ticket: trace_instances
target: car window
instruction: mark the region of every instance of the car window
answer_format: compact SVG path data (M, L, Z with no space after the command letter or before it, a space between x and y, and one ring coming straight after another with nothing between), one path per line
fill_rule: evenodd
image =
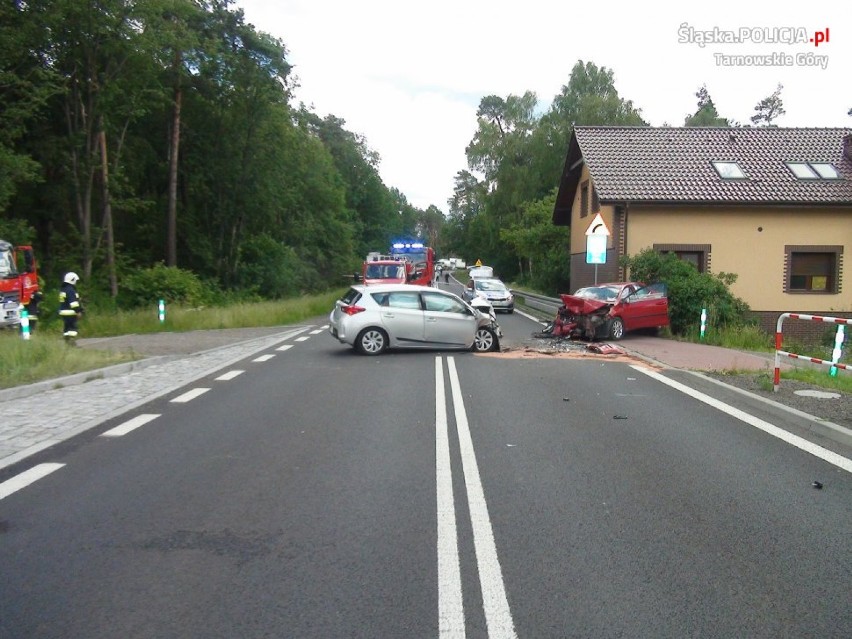
M371 296L376 302L379 306L388 306L389 293L385 292L386 293L372 293Z
M610 287L587 287L579 289L575 292L575 296L587 299L591 299L600 301L609 302L615 301L617 294L617 290Z
M426 310L431 311L446 312L464 314L468 314L467 307L457 299L436 293L423 292L423 297Z
M387 306L392 308L411 309L420 310L421 308L419 296L416 292L402 292L396 291L388 293Z
M361 292L354 288L350 288L347 292L341 299L345 304L350 305L354 304L361 296Z
M482 280L478 282L478 286L479 290L490 291L502 291L506 290L506 286L502 281L498 280Z

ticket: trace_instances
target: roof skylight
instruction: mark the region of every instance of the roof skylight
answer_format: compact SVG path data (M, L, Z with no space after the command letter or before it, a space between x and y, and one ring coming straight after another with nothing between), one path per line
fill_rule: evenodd
M745 179L747 176L737 162L727 161L713 161L711 162L721 178L726 179Z

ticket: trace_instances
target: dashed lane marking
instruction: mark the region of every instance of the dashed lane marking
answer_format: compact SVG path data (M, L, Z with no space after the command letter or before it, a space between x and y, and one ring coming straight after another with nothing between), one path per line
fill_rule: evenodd
M7 480L0 485L0 500L22 489L40 479L63 467L65 464L57 463L45 463L36 466Z
M275 357L275 355L273 354L266 354L251 360L254 362L265 362Z
M288 350L292 348L294 346L291 344L286 344L277 348L276 350L279 351L283 352Z
M102 433L101 436L108 437L117 437L125 435L130 432L159 417L159 414L140 414L122 424Z
M186 403L202 395L210 390L210 388L195 388L169 401L175 403Z
M245 372L242 370L232 370L216 378L216 381L229 381L235 378Z

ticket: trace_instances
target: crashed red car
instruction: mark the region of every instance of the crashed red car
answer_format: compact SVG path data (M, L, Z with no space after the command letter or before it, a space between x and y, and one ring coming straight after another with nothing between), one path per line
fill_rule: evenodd
M557 317L549 330L554 336L579 337L590 340L601 339L621 339L625 332L641 329L658 329L669 325L667 290L664 283L648 285L638 282L606 283L579 289L572 295L560 294L563 304L557 313Z

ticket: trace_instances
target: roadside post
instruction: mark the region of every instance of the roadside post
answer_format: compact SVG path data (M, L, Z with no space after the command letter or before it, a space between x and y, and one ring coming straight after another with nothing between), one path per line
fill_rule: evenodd
M706 308L702 308L700 319L701 320L700 327L700 339L703 340L705 336L706 325L707 315Z
M163 299L160 299L159 301L158 310L159 320L162 324L165 320L165 303Z
M840 360L842 353L842 347L844 339L845 328L844 325L838 325L835 340L834 348L832 354L832 365L830 369L830 376L835 377L837 376L837 367L835 366Z
M600 213L597 213L585 233L586 237L586 263L595 265L594 285L598 285L598 265L606 263L607 244L610 233Z
M22 338L25 340L29 340L30 336L29 315L27 309L21 309L20 323L22 334Z

